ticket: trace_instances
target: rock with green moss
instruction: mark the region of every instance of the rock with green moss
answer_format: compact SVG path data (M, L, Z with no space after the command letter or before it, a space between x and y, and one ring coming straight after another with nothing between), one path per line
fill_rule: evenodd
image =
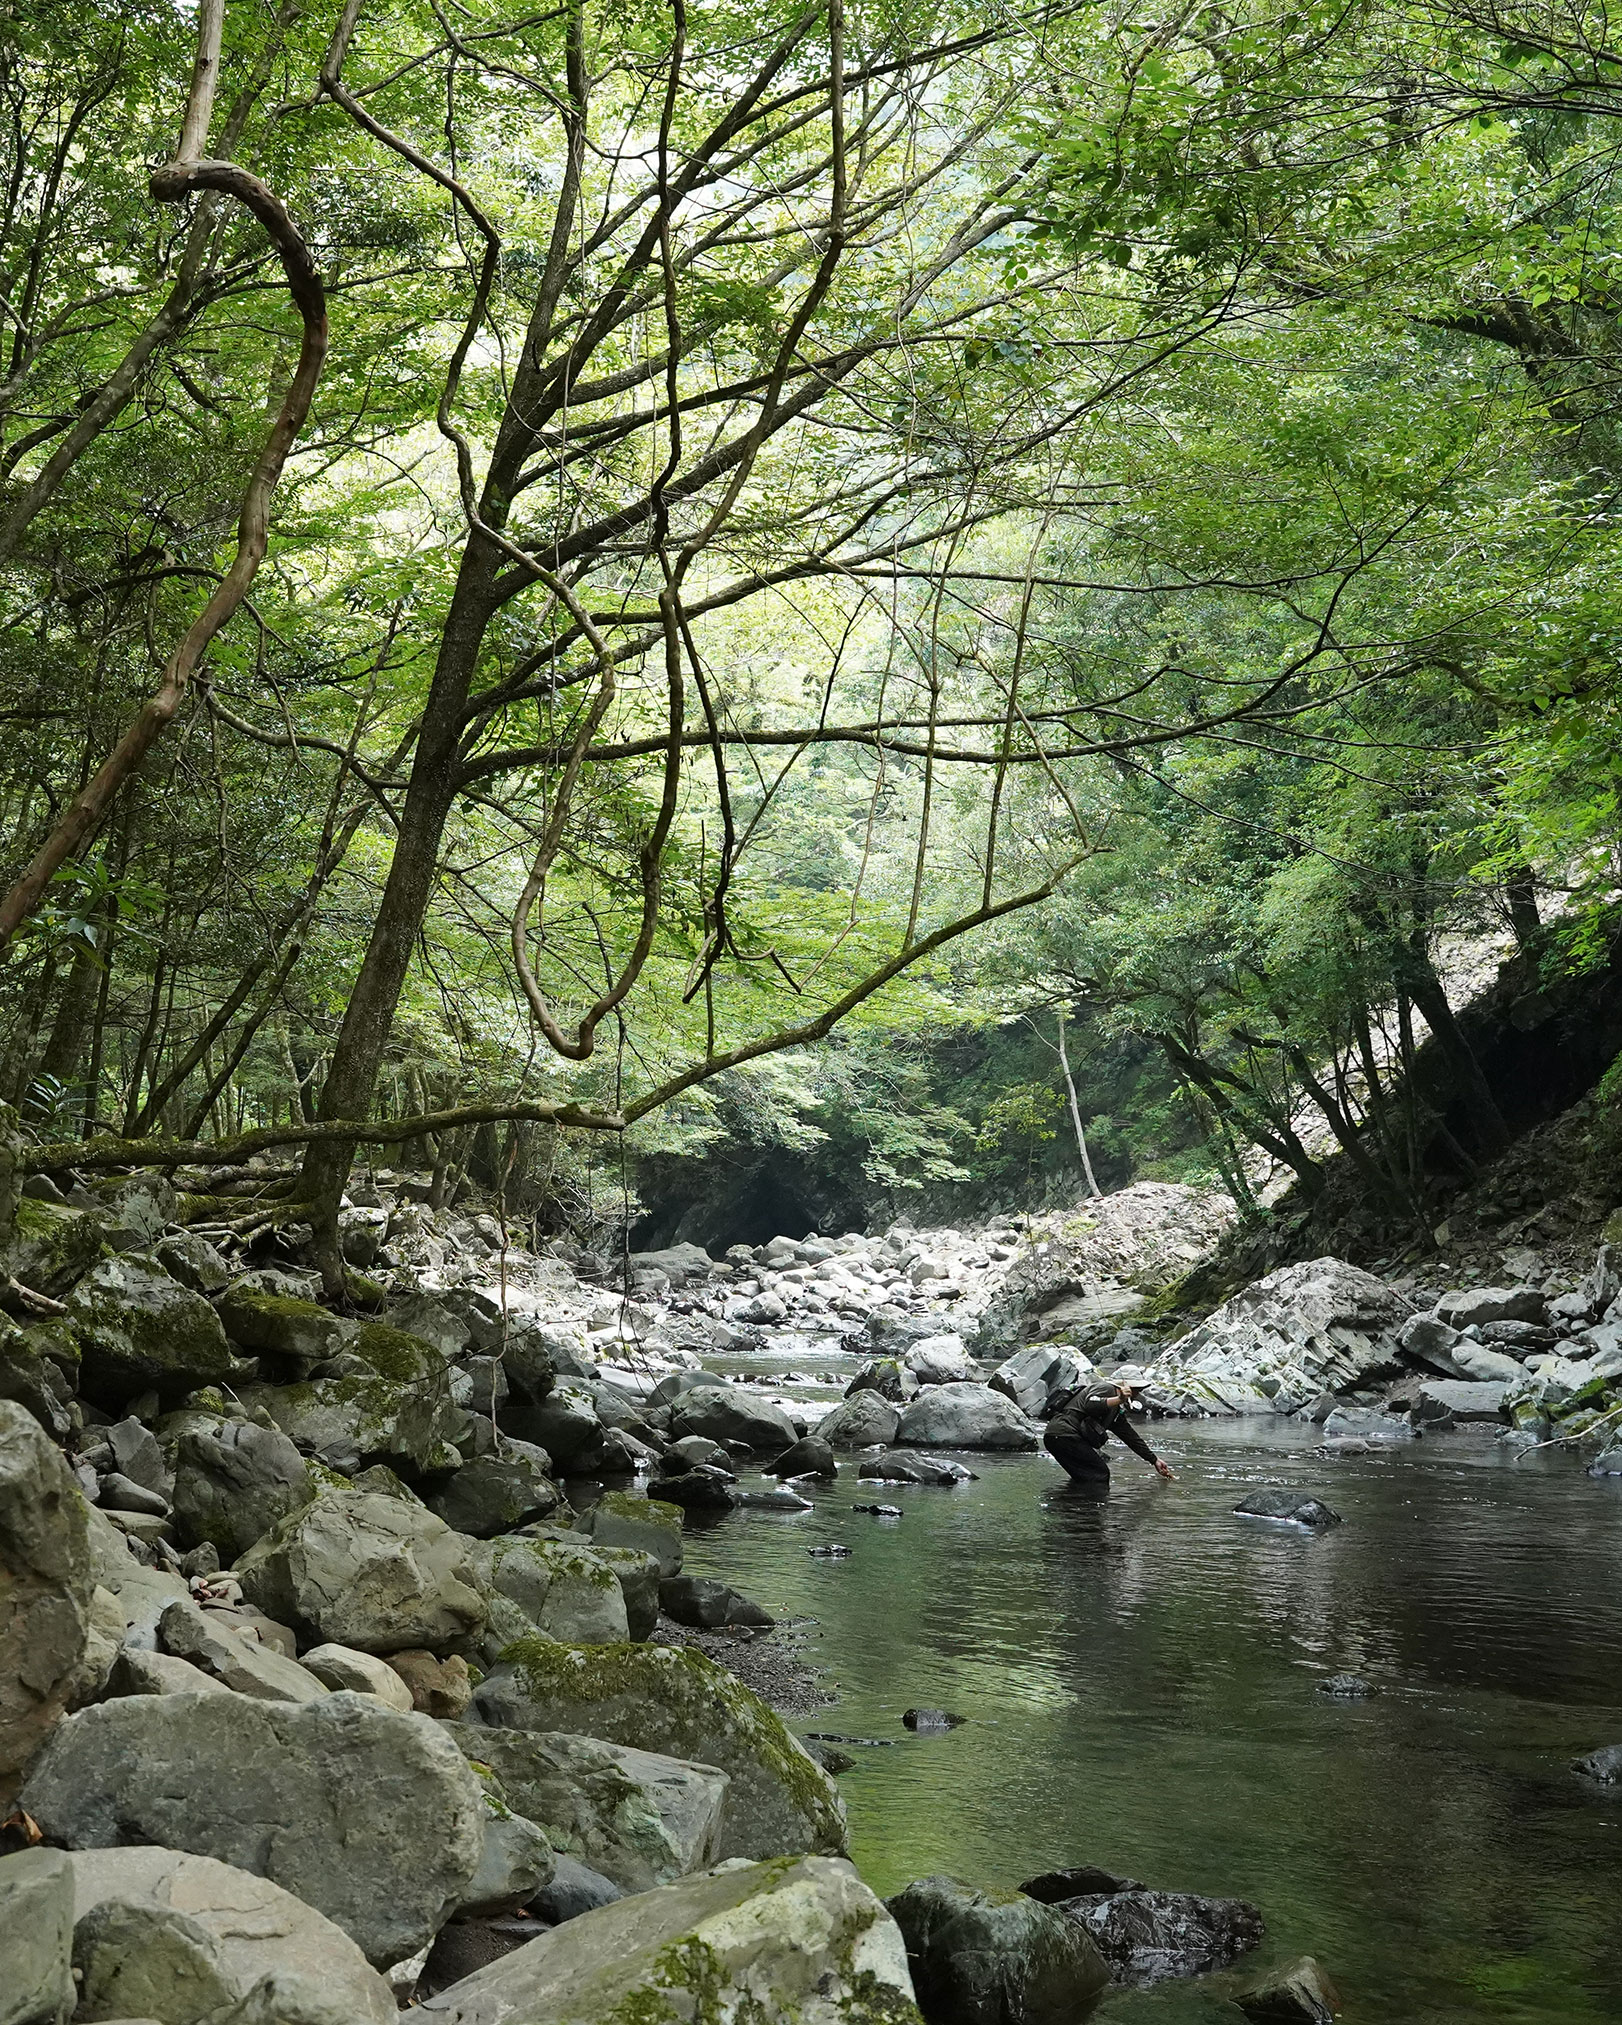
M70 1408L78 1359L77 1346L62 1328L24 1328L0 1315L0 1398L24 1406L56 1441L65 1441L72 1427Z
M886 1903L902 1934L919 2004L931 2025L1001 2025L1015 2019L1022 2025L1070 2025L1109 1984L1109 1970L1087 1930L1062 1910L1013 1891L979 1889L949 1877L937 1876L916 1881Z
M0 1401L0 1815L10 1812L21 1772L60 1717L78 1687L90 1632L94 1571L85 1502L63 1458L24 1406Z
M460 1463L453 1446L464 1417L451 1399L448 1374L443 1365L400 1380L358 1364L356 1369L345 1375L283 1386L258 1385L245 1388L240 1396L248 1410L260 1405L302 1451L349 1477L373 1461L401 1465L416 1475L430 1473Z
M460 1722L446 1728L477 1770L488 1768L515 1809L544 1828L554 1848L578 1860L633 1894L713 1865L718 1856L728 1778L720 1769L569 1733L534 1733Z
M245 1352L283 1357L305 1372L339 1353L356 1332L354 1324L336 1316L315 1303L241 1284L230 1287L218 1303L218 1314L227 1333Z
M920 2025L901 1938L882 1905L845 1861L808 1856L741 1866L667 1885L580 1915L419 2006L427 2025L678 2025Z
M16 1200L12 1227L6 1235L0 1265L30 1289L60 1299L107 1250L101 1218L94 1213L24 1197Z
M574 1525L597 1546L633 1548L655 1555L661 1578L680 1573L683 1555L682 1527L683 1517L680 1507L639 1494L609 1491L580 1515Z
M483 1632L489 1610L469 1542L424 1508L376 1492L329 1492L289 1514L237 1562L234 1572L248 1601L271 1618L316 1641L337 1643L380 1655L417 1648L440 1652Z
M430 1506L456 1530L478 1538L489 1538L510 1532L527 1523L549 1518L563 1502L556 1486L532 1457L545 1455L526 1444L511 1445L528 1453L489 1454L472 1459L429 1495Z
M490 1615L480 1654L487 1664L494 1664L508 1645L538 1635L567 1644L613 1644L628 1638L629 1626L622 1587L616 1570L583 1542L516 1534L480 1544L471 1551L488 1596Z
M845 1847L845 1809L835 1786L764 1701L696 1650L650 1645L569 1646L538 1637L511 1647L474 1695L479 1719L495 1727L582 1734L720 1768L730 1779L721 1840L721 1855L754 1858L804 1852L839 1854Z
M619 1581L625 1605L628 1635L633 1640L643 1640L651 1637L656 1629L660 1607L659 1596L660 1580L659 1565L654 1555L634 1548L606 1546L594 1541L593 1552L611 1568Z
M197 1386L236 1381L252 1369L236 1356L209 1301L180 1284L149 1259L116 1256L96 1264L75 1289L66 1316L82 1349L81 1389L97 1406L122 1409L129 1400L154 1389L165 1403L176 1403Z

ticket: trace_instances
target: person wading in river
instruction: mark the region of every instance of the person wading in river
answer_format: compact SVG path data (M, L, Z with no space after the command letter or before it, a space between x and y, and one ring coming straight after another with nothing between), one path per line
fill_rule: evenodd
M1112 1434L1154 1466L1163 1479L1176 1480L1169 1465L1156 1456L1127 1414L1135 1393L1132 1385L1121 1380L1076 1387L1059 1396L1048 1411L1044 1445L1075 1483L1104 1495L1110 1486L1110 1471L1104 1453L1108 1437Z

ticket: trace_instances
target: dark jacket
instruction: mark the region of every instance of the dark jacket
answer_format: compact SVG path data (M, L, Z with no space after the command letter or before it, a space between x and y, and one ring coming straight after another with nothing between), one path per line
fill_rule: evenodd
M1095 1448L1103 1448L1112 1434L1151 1464L1158 1459L1132 1422L1125 1408L1108 1404L1116 1388L1107 1384L1076 1388L1059 1398L1048 1414L1048 1431L1065 1438L1079 1440Z

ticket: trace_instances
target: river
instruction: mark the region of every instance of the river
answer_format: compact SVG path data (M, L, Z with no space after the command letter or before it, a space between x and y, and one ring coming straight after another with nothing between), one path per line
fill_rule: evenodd
M881 1894L935 1870L1004 1887L1047 1868L1097 1863L1160 1887L1250 1898L1263 1909L1269 1938L1234 1971L1107 1997L1097 2020L1233 2025L1227 1995L1265 1965L1311 1951L1326 1965L1361 2025L1565 2025L1622 2019L1622 1789L1597 1790L1567 1769L1573 1756L1622 1737L1622 1484L1588 1479L1566 1458L1515 1459L1486 1435L1447 1435L1364 1456L1312 1457L1309 1427L1166 1423L1153 1433L1182 1479L1167 1485L1121 1448L1108 1503L1085 1501L1046 1457L967 1457L979 1480L955 1490L858 1486L854 1458L801 1516L740 1511L690 1538L689 1570L722 1575L785 1619L812 1619L806 1646L838 1700L794 1727L871 1739L842 1778L856 1863ZM1318 1537L1232 1514L1248 1487L1277 1482L1325 1497L1345 1523ZM944 1707L968 1719L949 1735L910 1736L900 1718L910 1705ZM1364 1676L1378 1692L1366 1702L1329 1699L1318 1683L1343 1671ZM852 1504L877 1499L904 1507L899 1522L853 1513ZM850 1559L813 1559L808 1548L848 1544Z

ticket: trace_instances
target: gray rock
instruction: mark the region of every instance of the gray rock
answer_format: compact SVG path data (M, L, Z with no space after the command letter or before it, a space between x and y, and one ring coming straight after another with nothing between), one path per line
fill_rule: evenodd
M782 1512L801 1513L813 1509L811 1503L787 1484L758 1490L739 1489L736 1494L736 1504L740 1507Z
M384 1655L410 1648L440 1649L483 1631L489 1612L469 1542L424 1508L375 1492L329 1493L290 1514L238 1561L234 1572L248 1601L316 1642L341 1644Z
M231 1280L231 1269L222 1254L211 1244L196 1233L184 1231L161 1238L154 1248L154 1256L167 1272L179 1283L206 1297L212 1297L223 1291Z
M488 1626L480 1648L486 1663L494 1663L509 1644L539 1635L571 1644L612 1644L629 1637L629 1620L622 1586L616 1570L584 1541L512 1535L480 1545L475 1551L479 1581L488 1595Z
M32 1414L13 1401L0 1401L0 1818L10 1812L23 1771L78 1691L90 1637L93 1579L86 1504L67 1465Z
M837 1477L838 1467L834 1451L827 1439L819 1434L811 1434L798 1441L788 1450L767 1466L767 1473L785 1479L811 1475L823 1479Z
M652 1636L658 1621L660 1575L658 1562L653 1554L632 1548L607 1546L593 1542L593 1553L610 1567L620 1584L625 1610L628 1636L633 1640L643 1640Z
M1535 1287L1521 1286L1513 1288L1475 1288L1446 1292L1438 1302L1435 1311L1439 1319L1461 1330L1473 1324L1484 1324L1501 1321L1516 1321L1543 1324L1548 1320L1545 1297Z
M514 1649L508 1662L491 1673L475 1693L479 1719L494 1727L578 1733L718 1768L730 1777L720 1855L758 1858L806 1851L839 1852L845 1847L844 1808L837 1790L769 1707L736 1679L693 1650L629 1644L585 1650L536 1639Z
M165 1608L158 1624L161 1647L172 1656L187 1661L238 1694L265 1701L303 1703L321 1699L331 1691L312 1671L270 1648L240 1636L208 1615L193 1602L176 1600Z
M169 1502L157 1492L149 1490L117 1471L112 1471L101 1480L99 1503L105 1511L161 1518L167 1518L171 1510Z
M886 1902L902 1933L919 2005L930 2025L1069 2025L1109 1983L1109 1971L1090 1935L1063 1911L1014 1892L980 1890L947 1876L920 1879Z
M1413 1411L1416 1424L1456 1422L1497 1422L1503 1419L1506 1385L1500 1380L1481 1382L1453 1380L1429 1380L1419 1387Z
M570 1733L532 1732L464 1723L447 1731L476 1768L488 1768L511 1806L544 1828L552 1848L611 1880L618 1890L637 1893L710 1866L718 1859L728 1779L718 1768Z
M523 2025L567 2018L571 2025L609 2025L612 2020L700 2017L720 2025L736 2020L801 2025L919 2025L904 1953L894 1924L849 1864L809 1855L796 1862L747 1865L688 1879L586 1912L420 2004L419 2012L435 2025Z
M681 1508L631 1493L608 1491L574 1521L575 1528L595 1545L636 1549L654 1555L661 1576L679 1574L683 1562Z
M1397 1346L1407 1362L1445 1377L1457 1378L1463 1375L1457 1360L1457 1349L1469 1346L1469 1340L1458 1330L1434 1315L1415 1315L1403 1324L1397 1335Z
M907 1445L928 1448L983 1449L1001 1451L1030 1451L1038 1446L1038 1430L1013 1402L984 1383L931 1385L903 1410L897 1431L897 1440Z
M864 1389L849 1397L829 1412L816 1426L815 1433L835 1451L850 1451L877 1445L888 1445L894 1440L900 1419L900 1409L874 1389Z
M910 1345L902 1354L902 1362L923 1387L946 1384L981 1381L981 1370L967 1352L961 1337L950 1332L924 1338Z
M674 1439L696 1434L724 1444L738 1443L759 1453L779 1454L790 1448L799 1437L793 1422L781 1408L736 1389L703 1388L686 1393L671 1409L671 1432Z
M775 1621L767 1611L717 1579L680 1575L665 1579L659 1586L659 1606L675 1622L700 1628L717 1628L729 1625L770 1627Z
M246 1352L270 1354L287 1359L302 1375L341 1352L356 1334L355 1323L337 1317L314 1302L259 1290L238 1282L218 1302L217 1311L228 1336Z
M688 1393L700 1389L725 1389L732 1383L725 1375L700 1368L692 1370L679 1370L667 1374L654 1385L648 1397L651 1406L671 1406Z
M1010 1399L1029 1417L1038 1420L1055 1397L1086 1382L1095 1368L1090 1360L1072 1349L1037 1344L1016 1352L992 1373L987 1383Z
M116 1256L96 1264L75 1289L68 1303L68 1317L82 1348L81 1388L96 1403L122 1408L130 1400L153 1389L165 1401L175 1401L196 1388L240 1379L248 1369L233 1352L214 1309L205 1298L179 1283L151 1261Z
M495 1776L481 1774L486 1810L481 1864L454 1912L457 1918L486 1917L515 1912L549 1882L555 1870L555 1856L549 1839L537 1824L515 1811Z
M32 1767L20 1801L50 1840L76 1850L144 1843L209 1856L270 1879L343 1927L375 1966L389 1966L424 1947L477 1872L482 1850L484 1804L479 1784L453 1743L428 1718L389 1711L367 1697L339 1692L299 1706L212 1695L144 1697L105 1702L64 1719Z
M544 1448L560 1471L567 1475L589 1475L602 1471L615 1455L587 1381L573 1380L559 1384L543 1397L518 1404L510 1417L522 1437Z
M158 1497L167 1509L172 1499L175 1479L164 1458L163 1452L156 1438L142 1422L131 1416L104 1430L103 1438L113 1451L118 1473Z
M476 1538L490 1538L535 1520L547 1519L562 1502L556 1485L527 1457L490 1455L479 1457L455 1471L446 1484L429 1495L428 1506L456 1531Z
M399 1464L420 1475L456 1467L459 1460L454 1443L465 1427L465 1415L452 1400L448 1367L437 1362L426 1344L368 1324L343 1355L343 1374L289 1386L258 1385L241 1388L242 1403L250 1413L260 1407L299 1448L341 1474L352 1477L370 1463ZM399 1375L377 1369L359 1354L361 1342L373 1331L413 1346L419 1367Z
M686 1469L679 1474L657 1477L649 1482L649 1498L671 1504L683 1510L722 1511L734 1509L739 1501L736 1481L731 1473L708 1467Z
M1597 1783L1611 1785L1622 1783L1622 1743L1602 1748L1574 1762L1572 1769Z
M880 1357L863 1362L846 1387L846 1399L851 1401L867 1390L897 1405L903 1405L916 1396L920 1388L918 1379L898 1357Z
M65 1362L49 1353L59 1342L67 1352L69 1340L65 1334L51 1335L42 1330L20 1328L7 1317L0 1316L0 1399L22 1405L57 1442L67 1441L73 1426L70 1409L78 1360L76 1345Z
M3 1973L0 1977L0 2025L64 2025L75 2009L77 1994L71 1975L75 1903L71 1860L61 1851L34 1847L0 1858L0 1942L3 1946Z
M192 1694L204 1693L227 1694L232 1691L218 1679L187 1660L165 1653L126 1646L118 1655L109 1675L108 1690L110 1696Z
M1407 1419L1372 1408L1336 1406L1321 1423L1325 1440L1332 1445L1339 1442L1356 1442L1375 1445L1405 1443L1414 1439L1415 1430Z
M668 1467L715 1465L733 1474L731 1453L720 1444L702 1436L686 1436L670 1444L666 1459Z
M1321 1530L1341 1523L1340 1515L1319 1500L1297 1491L1283 1490L1261 1490L1252 1494L1234 1508L1237 1515L1294 1524L1313 1530Z
M1341 2012L1341 2001L1326 1972L1313 1957L1303 1956L1235 1998L1238 2008L1257 2025L1331 2025Z
M1454 1360L1463 1379L1480 1383L1495 1383L1501 1386L1519 1383L1524 1376L1523 1367L1514 1356L1489 1346L1476 1344L1467 1338L1461 1338Z
M611 1903L626 1895L612 1880L571 1856L557 1856L553 1878L530 1901L529 1911L555 1926Z
M233 1562L288 1514L310 1502L315 1492L305 1460L285 1433L250 1421L225 1421L214 1430L186 1432L179 1439L173 1498L178 1536L188 1548L208 1541L217 1547L223 1564Z
M69 1859L76 1909L75 1958L85 1977L81 2018L113 2018L136 2013L180 2025L245 2000L269 1978L281 1980L273 2015L280 2025L327 2025L335 2010L358 2025L394 2025L397 2013L392 1993L352 1939L329 1919L264 1877L202 1855L142 1846L77 1852Z

